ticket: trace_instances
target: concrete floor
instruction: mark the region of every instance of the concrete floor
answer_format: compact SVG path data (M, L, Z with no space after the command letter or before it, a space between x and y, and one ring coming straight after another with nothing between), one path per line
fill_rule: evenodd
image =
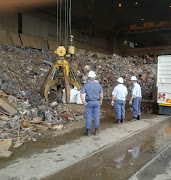
M2 180L14 179L21 180L41 179L51 175L71 166L96 154L96 153L101 152L110 147L124 140L141 132L156 125L156 124L161 123L165 121L169 118L168 116L150 115L146 116L144 115L142 121L136 121L132 123L131 122L127 122L121 125L116 125L113 127L107 128L100 132L99 136L95 137L93 134L89 137L83 136L78 139L62 145L51 148L46 148L41 152L33 154L27 157L18 158L12 161L8 164L0 169L0 176Z
M51 176L46 178L46 180L57 180L55 179L62 180L88 180L86 179L93 180L127 180L141 168L155 157L168 146L170 145L171 141L170 142L171 134L171 126L170 117L161 122L151 126L130 136L129 136L118 142L110 145L108 148L103 148L97 152L93 153L93 155ZM156 173L160 172L153 169L152 172ZM143 180L146 180L146 177L142 177Z
M134 175L128 180L170 180L171 178L171 145L166 148L151 161L148 163L142 168Z

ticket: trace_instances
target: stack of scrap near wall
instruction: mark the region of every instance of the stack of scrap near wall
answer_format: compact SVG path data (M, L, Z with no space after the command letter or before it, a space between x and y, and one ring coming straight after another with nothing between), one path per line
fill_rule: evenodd
M124 82L130 91L131 87L130 76L135 75L138 79L138 81L142 87L142 92L143 98L148 99L152 99L153 91L153 85L156 75L156 67L157 69L156 61L147 56L146 58L132 57L123 57L115 54L104 57L100 57L95 53L88 52L84 55L77 53L75 59L74 57L71 63L75 70L82 83L87 82L87 76L88 71L92 70L96 72L98 77L98 81L101 83L104 90L104 95L106 98L111 96L113 88L116 84L116 79L120 76L124 78ZM58 59L56 55L51 51L42 51L34 49L26 48L17 48L13 46L1 45L0 48L0 61L1 65L0 70L0 74L5 76L6 79L15 79L18 83L21 90L25 90L32 89L40 93L40 88L45 78L49 71L52 64Z

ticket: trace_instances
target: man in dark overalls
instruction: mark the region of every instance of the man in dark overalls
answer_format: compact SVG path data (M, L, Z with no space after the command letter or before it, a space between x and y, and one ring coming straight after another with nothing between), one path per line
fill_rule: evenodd
M101 85L95 79L96 75L95 72L91 71L88 74L89 82L85 84L84 85L81 90L80 96L82 101L85 106L85 117L86 121L85 125L87 132L87 136L90 136L90 130L92 126L92 115L93 113L94 121L95 135L98 135L99 124L100 118L100 105L102 105L103 97L103 91ZM84 98L84 94L86 94L85 99Z

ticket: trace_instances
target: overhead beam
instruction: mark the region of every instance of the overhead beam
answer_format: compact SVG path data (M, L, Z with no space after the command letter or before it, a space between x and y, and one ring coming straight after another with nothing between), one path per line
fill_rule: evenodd
M14 11L19 9L22 8L27 8L38 7L48 5L55 3L56 3L56 0L9 0L3 1L5 0L0 0L0 12L10 11Z

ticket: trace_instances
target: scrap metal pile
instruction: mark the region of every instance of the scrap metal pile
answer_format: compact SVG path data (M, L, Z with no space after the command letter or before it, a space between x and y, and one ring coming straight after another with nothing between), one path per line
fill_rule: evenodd
M114 86L116 85L116 81L119 76L123 77L125 81L125 84L130 91L131 87L130 76L134 75L138 78L138 82L142 87L142 94L143 98L147 99L152 99L153 87L154 80L156 76L157 69L157 65L155 61L148 57L144 59L145 58L131 57L124 57L114 54L110 56L103 58L98 58L95 53L90 53L87 55L79 55L77 52L77 56L70 63L74 66L77 71L77 74L81 81L83 83L87 81L87 73L91 70L95 71L98 77L97 80L102 84L104 92L104 97L110 97ZM0 79L12 79L17 81L19 85L20 90L23 91L30 89L40 92L40 88L42 83L50 69L50 66L57 60L57 56L53 52L49 52L41 51L33 49L26 49L18 48L11 46L4 45L0 45ZM14 91L13 89L9 91Z
M29 141L36 141L35 135L40 135L48 130L55 131L58 135L58 131L65 128L64 124L72 123L74 121L82 120L83 118L84 111L80 110L72 111L66 108L55 102L51 103L52 104L47 104L44 100L39 94L32 90L28 90L20 93L19 90L17 96L15 96L8 94L8 95L1 90L0 91L0 158L10 157L13 153L6 149L6 144L4 148L4 143L9 142L11 147L16 148L21 146L24 142ZM2 82L2 88L3 86L3 80Z
M79 67L77 73L78 71L78 75L82 80L82 82L86 81L86 76L89 70L92 70L96 72L97 76L97 80L99 81L103 88L104 92L104 97L108 98L109 96L110 98L114 87L117 83L116 81L118 77L123 77L124 79L124 83L127 87L129 91L129 95L131 93L131 89L132 87L130 79L134 74L137 77L138 81L142 88L142 97L145 99L152 99L153 97L153 89L154 81L156 77L157 69L157 62L148 57L146 59L135 57L124 57L114 54L110 56L103 58L97 58L97 54L90 54L86 56L79 55L76 59L73 63L74 63Z
M60 102L55 100L49 104L40 95L40 88L51 66L57 60L57 56L52 52L41 51L33 49L26 49L0 44L0 148L5 142L4 138L13 138L12 142L9 139L8 143L12 143L13 143L14 147L18 147L26 140L31 140L35 142L34 135L43 131L52 130L60 130L69 122L83 119L84 111L76 110L78 111L72 111L61 106ZM117 78L121 76L125 79L125 84L128 88L130 94L131 86L130 77L133 75L137 76L138 80L142 87L143 99L152 99L154 78L156 77L156 72L157 66L155 62L149 58L147 59L141 59L137 57L122 57L115 54L104 58L98 58L96 54L92 53L88 53L88 55L81 55L77 54L70 63L71 63L77 73L77 75L82 83L87 82L87 73L91 70L95 71L97 75L97 79L102 85L105 98L111 98L111 94L116 82ZM0 150L0 157L7 157L12 154L5 149L2 154Z

